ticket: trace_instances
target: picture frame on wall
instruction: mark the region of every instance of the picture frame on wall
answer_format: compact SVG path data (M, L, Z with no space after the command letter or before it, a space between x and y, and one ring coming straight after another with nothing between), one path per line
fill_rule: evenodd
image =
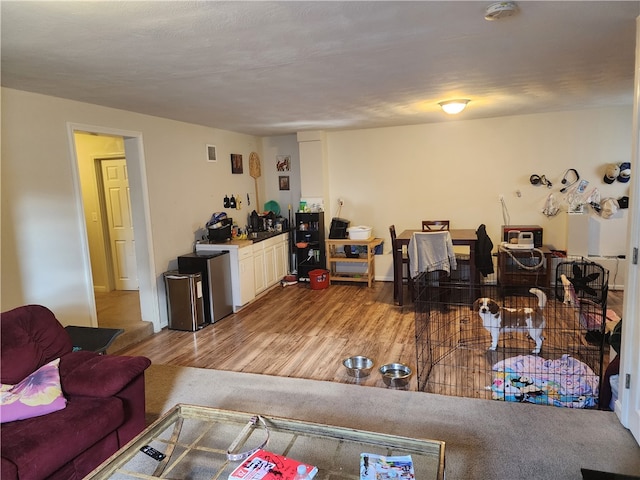
M289 176L279 176L279 190L290 190L290 187Z
M291 163L291 159L290 155L277 155L276 158L276 167L277 171L290 171Z
M242 174L243 172L243 164L242 155L240 154L231 154L231 162L232 174Z
M215 145L207 144L206 147L207 157L207 161L210 162L217 162L217 154L216 147Z

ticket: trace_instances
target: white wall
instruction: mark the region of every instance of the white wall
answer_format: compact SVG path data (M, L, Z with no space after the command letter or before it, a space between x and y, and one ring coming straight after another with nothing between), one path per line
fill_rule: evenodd
M248 160L251 150L260 153L264 175L259 179L263 200L276 199L284 209L290 200L276 188L275 154L292 154L292 205L297 204L299 188L299 162L295 136L261 138L4 88L2 92L2 212L1 291L2 311L27 302L49 305L64 323L89 324L92 299L91 278L85 278L82 205L76 202L73 160L67 134L68 122L142 133L149 196L155 276L159 282L163 272L175 266L175 257L190 250L212 212L222 210L223 195L232 193L244 199L243 210L229 212L241 225L252 208L246 208L246 193L255 194L254 179L249 175ZM416 227L423 218L449 218L454 226L475 228L483 222L496 242L503 219L497 195L504 192L512 223L539 224L545 228L545 242L561 249L566 248L565 214L549 219L540 213L549 190L527 184L531 173L544 174L557 185L566 168L575 168L607 197L627 194L627 186L617 183L608 186L601 181L606 163L628 161L631 141L631 107L614 107L584 111L327 133L326 138L330 198L326 205L327 221L336 214L338 197L346 200L341 215L356 224L372 225L376 236L384 237L388 253L388 226L394 222L398 230ZM376 257L378 278L391 278L389 254ZM243 154L244 175L231 175L230 153ZM217 145L218 163L206 162L206 144ZM160 312L164 312L164 298L160 298ZM523 197L514 196L518 188Z
M138 132L142 134L146 167L156 279L161 279L162 273L175 265L176 256L191 251L195 239L213 212L223 210L222 201L225 194L238 194L246 200L246 193L255 194L254 179L249 175L248 160L251 150L260 153L260 139L256 137L46 96L2 88L2 212L1 291L2 311L27 303L38 303L49 306L64 324L91 325L93 299L91 278L86 276L83 239L84 222L81 203L76 202L74 173L75 165L67 133L68 122ZM230 153L243 154L244 175L231 175ZM206 144L217 145L218 163L206 162ZM247 207L228 213L246 224ZM161 314L167 315L163 296L159 301Z
M291 135L267 137L262 139L262 149L263 153L262 164L262 173L264 177L265 192L263 204L270 200L276 200L280 205L282 217L288 218L288 208L291 204L291 210L292 220L300 199L300 164L297 139L295 134ZM278 155L289 155L291 159L289 171L278 171L276 165ZM289 176L290 180L290 190L279 190L279 176Z
M565 195L559 193L562 176L567 168L573 168L605 197L628 195L628 183L605 184L602 180L606 164L630 161L632 107L613 107L600 109L399 127L327 133L331 215L335 215L338 197L346 201L340 216L350 220L352 225L371 225L374 235L385 239L385 252L390 252L388 226L394 223L397 231L419 227L421 219L450 219L454 228L476 228L483 222L494 243L499 242L503 217L498 194L504 194L512 224L540 224L544 229L544 242L558 249L566 249L566 213L548 219L541 212L548 194L552 192L566 210ZM390 254L376 257L377 278L392 278ZM545 175L554 184L552 189L532 186L528 178L534 174Z

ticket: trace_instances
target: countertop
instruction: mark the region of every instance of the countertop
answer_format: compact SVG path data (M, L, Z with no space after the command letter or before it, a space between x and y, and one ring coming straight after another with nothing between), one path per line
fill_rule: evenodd
M205 240L197 242L200 244L221 245L237 246L239 248L263 241L267 239L282 235L291 231L292 230L288 230L280 232L256 232L256 238L251 237L252 234L249 234L249 238L241 240L239 239L233 239L226 242L213 242Z

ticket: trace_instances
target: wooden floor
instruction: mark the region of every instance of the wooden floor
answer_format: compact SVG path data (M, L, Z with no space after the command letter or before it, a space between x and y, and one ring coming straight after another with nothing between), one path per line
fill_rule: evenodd
M197 367L369 385L385 387L380 374L376 371L367 377L357 380L347 375L341 360L352 355L365 355L375 360L376 368L385 363L400 362L413 366L416 358L414 335L414 314L411 306L399 307L394 305L391 282L375 282L372 287L349 284L333 284L325 290L311 290L307 284L273 288L261 298L243 309L195 333L165 329L139 344L118 352L127 355L145 355L155 363ZM415 389L415 374L408 389Z
M123 291L115 290L107 293L101 292L95 292L98 326L104 328L110 328L123 329L124 333L117 337L114 342L107 351L107 353L113 353L127 347L153 335L153 323L142 321L139 296L139 291Z
M416 359L414 312L411 304L400 307L393 304L392 282L375 282L372 288L350 284L333 284L326 290L312 290L305 284L275 288L242 310L196 332L185 332L165 329L140 343L116 352L120 355L145 355L154 363L215 369L386 387L376 369L384 363L403 362L415 369ZM375 367L370 376L358 380L348 376L342 364L343 359L353 355L365 355L375 360ZM622 292L610 292L609 306L621 316ZM413 375L408 389L417 390L416 375Z

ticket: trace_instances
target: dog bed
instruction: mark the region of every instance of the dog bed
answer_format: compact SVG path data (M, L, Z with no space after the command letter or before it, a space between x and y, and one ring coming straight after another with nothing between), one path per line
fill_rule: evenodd
M492 390L492 398L496 400L551 405L572 408L591 408L597 404L599 379L588 365L566 354L555 360L547 360L541 357L532 355L522 355L505 359L493 365L493 381L491 386L487 388Z

